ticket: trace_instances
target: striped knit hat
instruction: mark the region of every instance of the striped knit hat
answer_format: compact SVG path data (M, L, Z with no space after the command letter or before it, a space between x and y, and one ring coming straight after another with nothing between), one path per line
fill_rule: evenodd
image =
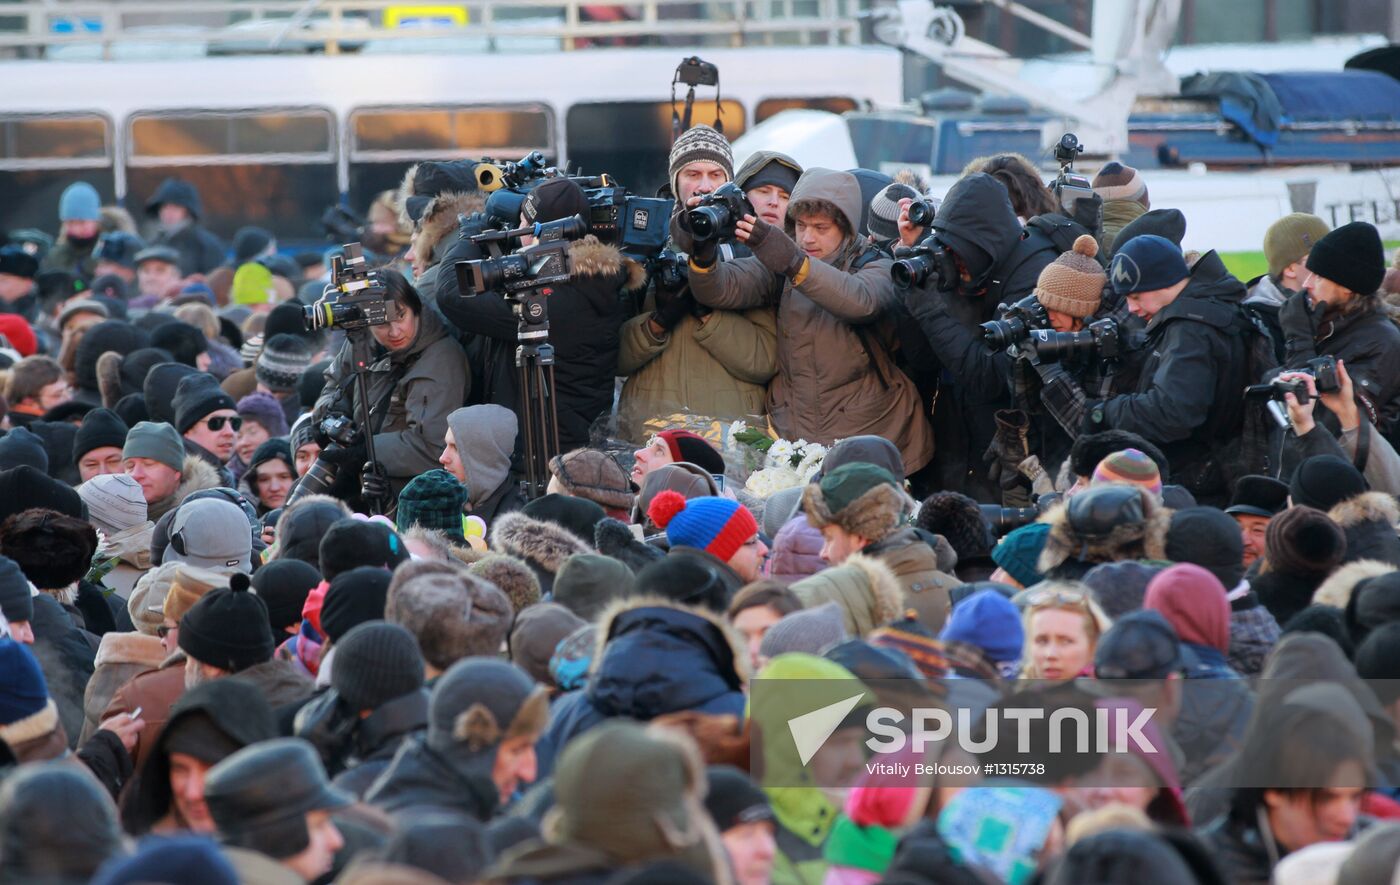
M274 393L285 393L295 390L302 375L311 365L311 354L305 341L295 335L284 333L273 336L265 342L256 360L256 379Z
M649 507L648 515L655 524L664 529L671 546L687 546L702 549L724 562L730 560L744 544L758 532L757 521L747 508L733 500L716 497L701 497L688 500L677 492L666 490L657 495Z
M913 187L895 181L882 189L871 199L868 223L868 228L872 236L879 241L895 240L899 237L898 221L900 213L899 202L904 199L918 200L921 196Z
M1129 448L1112 454L1104 458L1096 467L1090 485L1100 485L1110 483L1121 483L1141 486L1160 498L1163 486L1159 470L1155 463L1140 450Z
M1146 185L1139 173L1135 168L1116 162L1110 162L1101 168L1091 183L1092 188L1105 201L1135 201L1141 204L1145 210L1151 209Z
M1046 308L1081 319L1092 316L1099 308L1107 278L1105 271L1095 258L1099 244L1088 234L1076 238L1071 251L1062 254L1042 270L1034 290L1037 300Z
M672 147L669 157L669 180L674 194L679 195L680 191L678 177L682 169L690 163L703 161L717 164L725 171L727 180L732 180L734 176L732 149L724 135L708 125L697 124L680 135Z

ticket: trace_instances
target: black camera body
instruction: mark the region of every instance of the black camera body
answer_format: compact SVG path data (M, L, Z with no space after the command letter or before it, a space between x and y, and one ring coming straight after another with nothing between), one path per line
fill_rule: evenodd
M676 81L688 86L695 86L716 87L719 82L719 71L716 65L705 61L696 56L684 58L678 66L675 73Z
M319 428L322 434L332 442L345 447L351 447L358 441L359 435L358 428L354 421L347 416L341 415L330 415L320 422Z
M1340 391L1341 387L1337 367L1336 358L1331 355L1323 355L1308 361L1306 372L1314 377L1316 391L1320 394L1328 394Z
M602 242L615 245L624 253L645 256L657 255L664 247L669 235L669 220L675 203L672 199L637 197L616 184L610 184L586 190L589 204L588 229Z
M1032 294L1004 307L1000 319L981 324L984 338L988 346L996 350L1003 350L1026 339L1034 329L1048 329L1051 324L1047 311L1035 295Z
M1071 218L1077 218L1076 207L1080 199L1092 199L1094 194L1092 185L1089 179L1074 172L1073 164L1084 149L1074 133L1067 132L1061 138L1054 148L1054 157L1062 169L1050 186L1057 198L1065 214Z
M1045 362L1070 360L1078 357L1087 361L1096 359L1103 362L1120 360L1125 349L1122 330L1113 319L1102 319L1077 332L1060 332L1044 329L1032 329L1028 337L1038 357Z
M955 291L961 279L956 256L935 236L928 237L914 247L900 247L893 250L896 260L891 268L891 278L897 287L905 290L923 285L932 277L938 291L947 292Z
M703 196L700 205L688 211L687 218L691 233L695 240L701 242L722 239L729 239L735 236L737 223L746 215L755 215L755 210L743 191L734 182L728 182L710 193Z
M303 309L303 325L309 332L328 327L349 331L388 323L388 301L385 288L377 272L366 264L362 248L359 243L344 244L344 256L333 256L331 264L331 282L319 300Z
M663 250L648 262L648 275L661 290L668 292L676 292L688 285L688 260L682 255L670 250Z
M471 237L471 241L485 247L494 254L490 258L457 262L454 267L462 294L469 297L484 291L496 291L509 300L523 293L568 281L573 274L569 243L588 234L588 223L580 216L576 216L508 231L491 230ZM517 243L525 236L533 236L537 242L508 254L501 254L503 247Z

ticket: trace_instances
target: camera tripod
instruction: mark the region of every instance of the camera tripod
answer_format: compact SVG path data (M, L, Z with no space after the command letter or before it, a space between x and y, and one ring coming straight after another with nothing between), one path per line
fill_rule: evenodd
M373 359L372 337L368 326L347 329L347 338L351 344L351 364L356 392L359 402L359 413L356 417L364 440L367 460L365 464L377 464L374 446L371 409L369 401L368 381L369 367ZM364 505L371 516L385 512L382 501L377 497L362 496Z
M511 299L512 309L518 321L517 334L516 362L523 431L525 478L522 482L522 495L529 500L544 496L549 479L549 461L559 450L554 375L554 349L549 340L547 300L552 291L549 287L520 292Z

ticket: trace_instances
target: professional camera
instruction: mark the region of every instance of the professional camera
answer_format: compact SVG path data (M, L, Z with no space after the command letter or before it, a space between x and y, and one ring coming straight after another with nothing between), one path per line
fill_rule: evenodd
M647 257L656 255L665 247L669 234L669 221L675 202L669 199L637 197L604 175L604 185L585 190L589 204L588 228L600 241L614 245L626 254Z
M908 217L911 224L921 227L928 227L934 220L936 213L936 206L927 200L914 200L908 208Z
M588 234L588 225L581 216L576 216L508 231L489 231L470 237L471 241L500 253L504 245L513 245L526 236L534 236L536 243L508 254L498 254L491 258L457 262L454 266L463 295L473 295L486 291L496 291L509 298L518 293L568 281L572 274L569 243Z
M688 212L687 217L692 235L698 241L733 238L737 224L745 215L755 215L755 210L742 190L730 181L702 198L700 205Z
M1307 361L1306 373L1313 376L1316 390L1318 394L1328 394L1340 391L1341 387L1335 357L1330 355L1323 355Z
M1002 350L1025 339L1033 329L1048 329L1051 324L1046 310L1035 295L1031 294L1018 301L1004 307L1000 319L981 324L985 341L988 346L996 350Z
M1017 508L1010 508L992 504L981 504L979 507L983 517L991 528L995 536L1001 537L1016 529L1035 522L1041 514L1037 507Z
M488 193L504 188L516 189L528 186L530 182L559 174L558 170L548 166L544 154L539 151L533 151L517 162L500 162L490 158L485 158L475 166L474 173L479 189Z
M318 494L330 495L335 486L340 466L329 462L322 456L318 456L306 473L300 479L283 507L289 506L307 495ZM320 432L333 443L345 448L351 448L359 442L360 436L359 428L352 419L343 415L333 414L326 417L318 425Z
M1051 189L1056 196L1065 214L1071 218L1078 218L1076 211L1077 203L1083 199L1092 199L1094 195L1093 189L1089 179L1074 172L1073 165L1079 155L1084 149L1074 133L1065 133L1054 148L1054 155L1061 168L1059 175L1051 184Z
M670 250L663 250L648 262L648 276L655 281L659 288L668 292L676 292L688 284L688 260L681 255Z
M696 56L684 58L675 71L675 78L678 82L692 87L697 86L716 87L719 82L719 71L716 65L705 61Z
M961 278L956 257L936 236L930 236L914 247L899 247L894 250L895 261L891 269L891 277L897 288L906 289L921 286L932 276L937 290L944 292L953 292L957 287Z
M1124 348L1123 335L1116 322L1111 319L1103 319L1091 324L1083 330L1076 332L1059 332L1043 329L1032 329L1029 335L1029 343L1041 360L1047 362L1066 360L1081 357L1085 360L1114 361L1121 358Z
M388 323L386 290L377 272L366 264L362 248L359 243L344 244L344 256L333 256L331 264L331 282L319 300L303 309L303 325L309 332L324 328L334 328L348 331Z

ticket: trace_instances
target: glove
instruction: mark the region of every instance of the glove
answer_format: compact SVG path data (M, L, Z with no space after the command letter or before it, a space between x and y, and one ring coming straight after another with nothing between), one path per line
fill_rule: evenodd
M1306 292L1298 292L1289 297L1280 308L1279 319L1287 346L1287 352L1290 360L1295 356L1307 355L1311 356L1315 354L1315 346L1317 315Z
M383 502L387 501L391 494L388 478L383 474L383 468L376 463L367 463L363 469L361 475L362 484L361 495L366 501Z
M656 308L651 317L657 325L668 331L672 330L693 308L694 300L687 287L678 292L668 291L658 285L654 294Z
M701 319L713 313L713 309L710 307L701 303L694 299L693 295L687 293L689 300L690 315L697 319Z
M748 244L754 255L769 269L790 278L800 270L806 257L787 234L776 227L756 218L754 224L753 231L748 240Z
M367 453L366 448L362 440L348 447L343 446L338 443L332 443L326 448L322 450L320 457L329 463L342 467L349 465L357 468L367 460Z

